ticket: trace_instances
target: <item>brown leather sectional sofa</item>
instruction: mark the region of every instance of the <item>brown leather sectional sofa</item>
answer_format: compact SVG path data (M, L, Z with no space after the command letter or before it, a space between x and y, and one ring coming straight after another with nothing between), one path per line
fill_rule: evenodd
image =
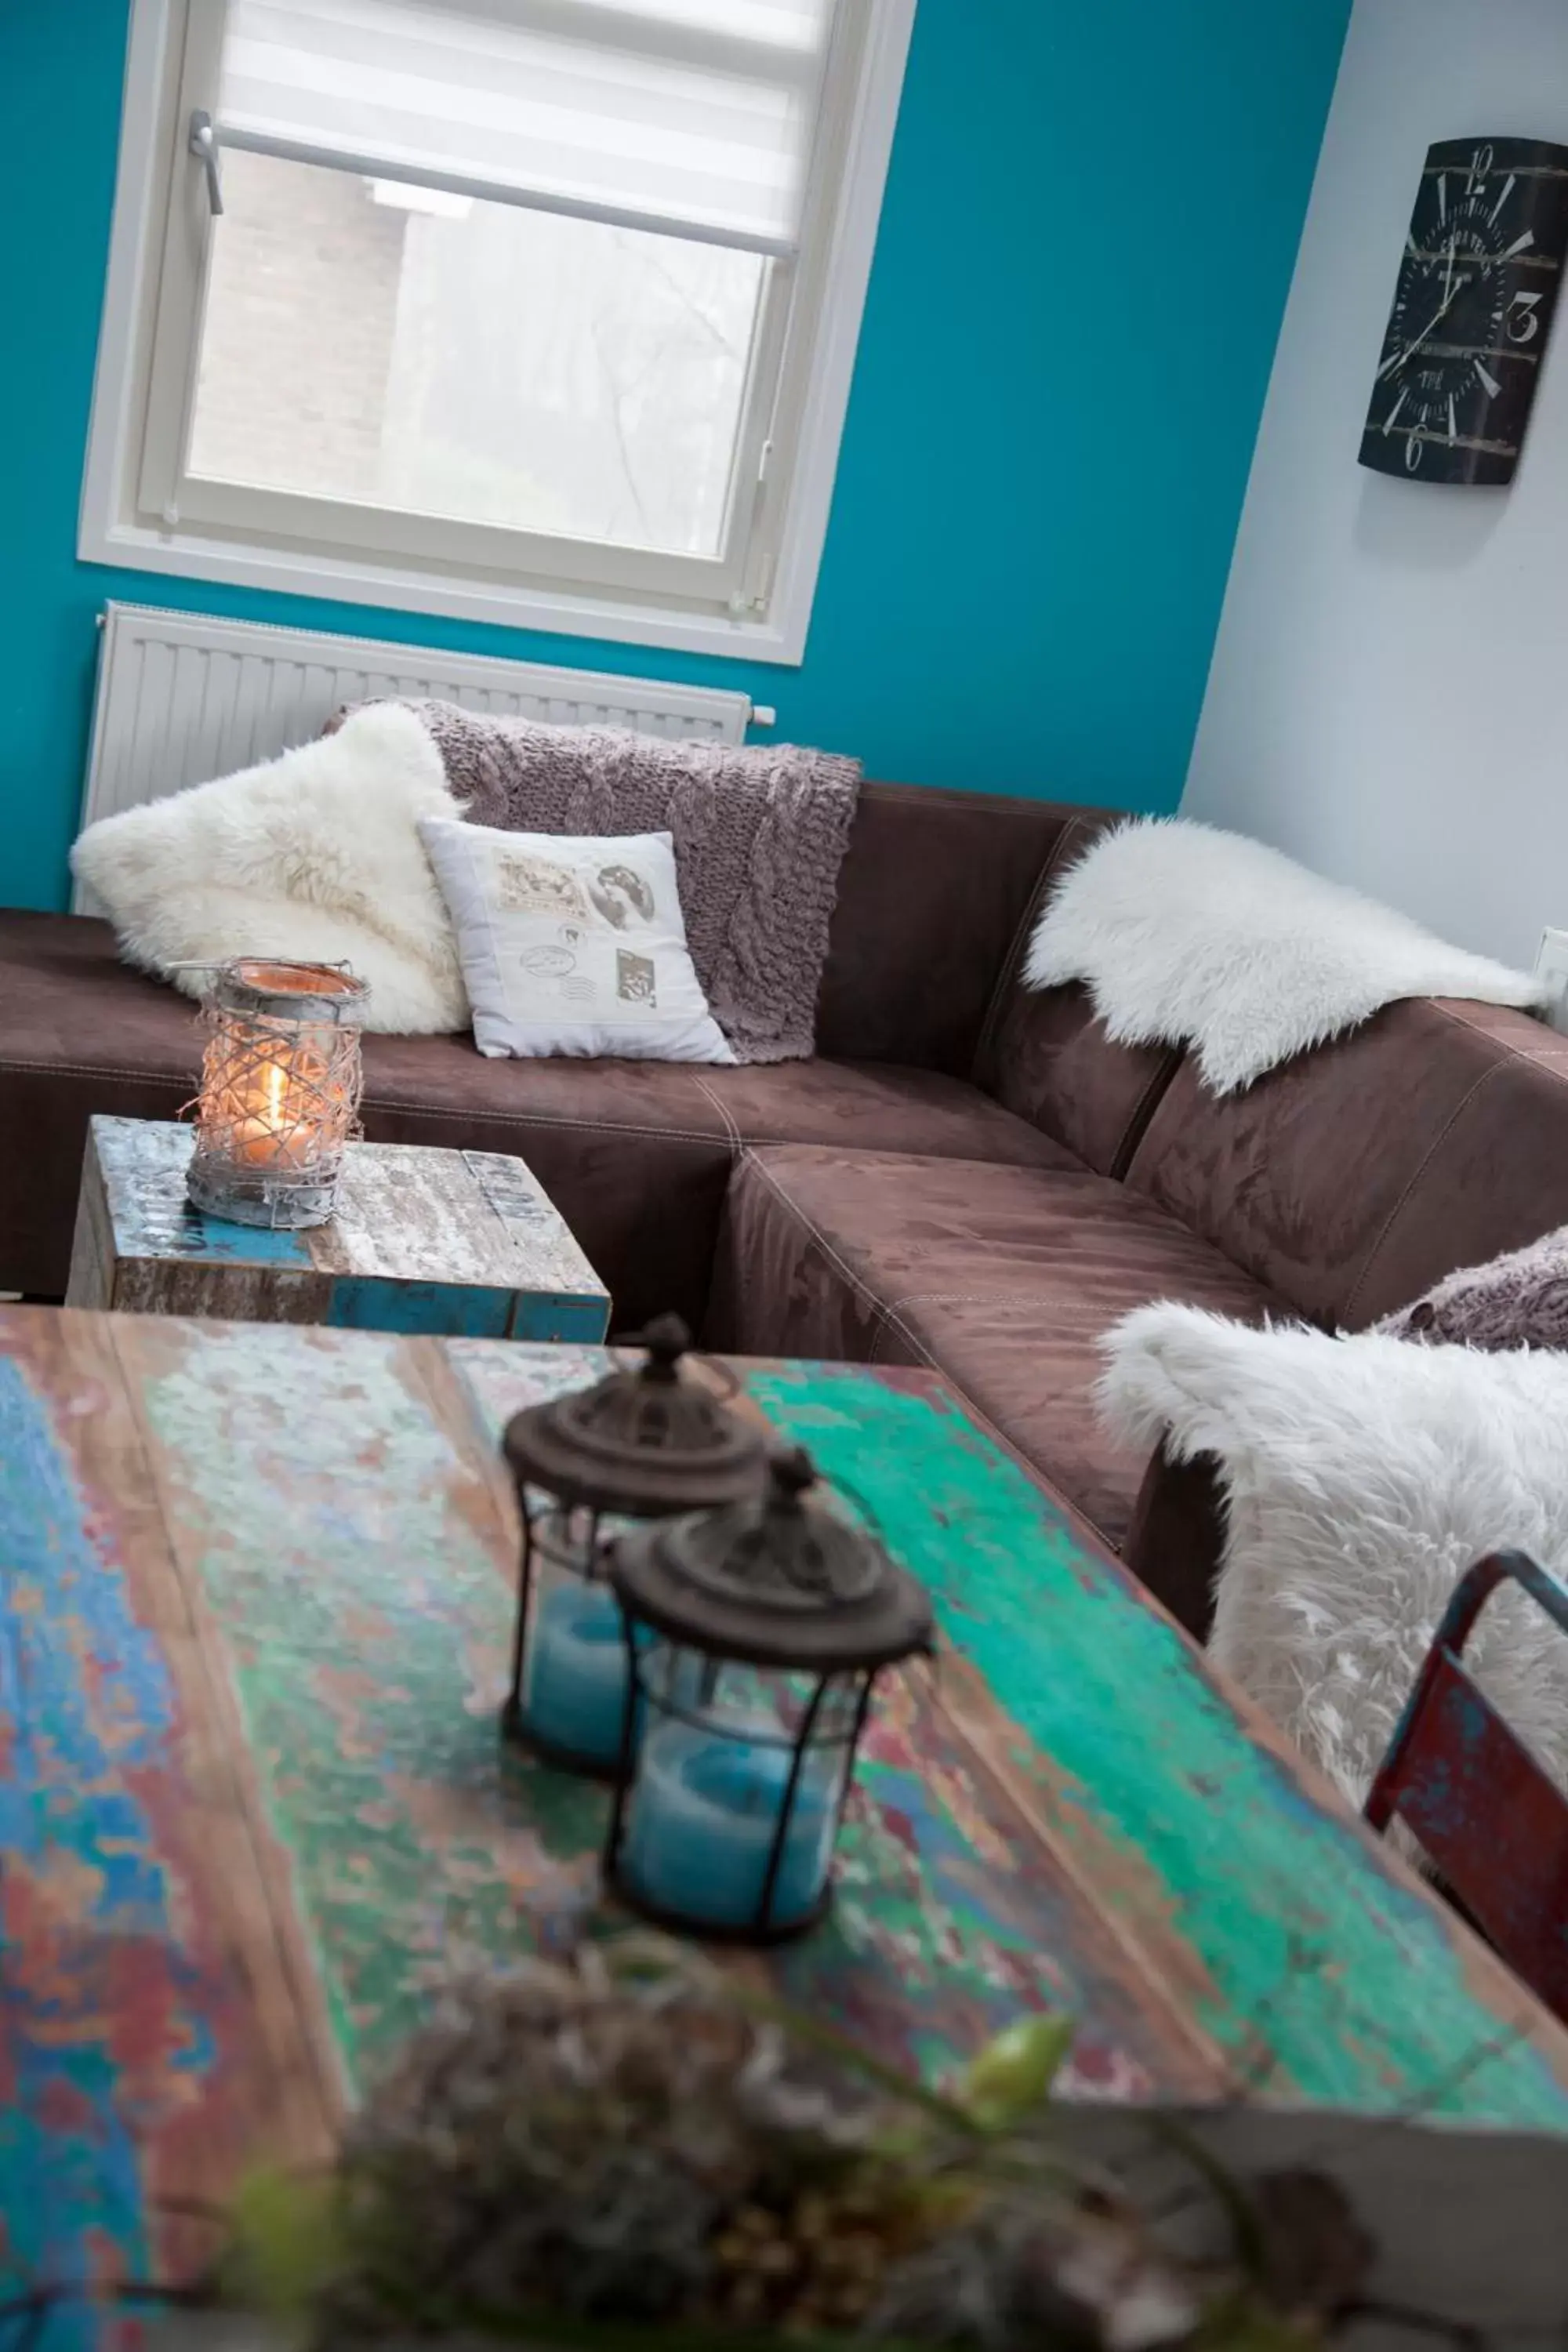
M1106 812L876 783L866 787L842 883L818 1013L818 1059L770 1067L481 1059L467 1038L367 1039L365 1129L374 1139L516 1150L534 1166L612 1289L622 1328L674 1305L721 1348L935 1367L1194 1630L1203 1630L1218 1523L1206 1478L1126 1456L1095 1425L1098 1335L1129 1307L1165 1296L1250 1318L1276 1312L1360 1328L1447 1272L1568 1222L1568 1041L1520 1013L1467 1003L1407 1002L1225 1101L1207 1095L1182 1054L1112 1046L1078 989L1025 992L1017 974L1031 923L1051 878L1110 821ZM0 914L0 1287L58 1297L65 1286L85 1127L90 1111L169 1118L191 1095L200 1048L189 1003L119 965L107 928L78 918Z

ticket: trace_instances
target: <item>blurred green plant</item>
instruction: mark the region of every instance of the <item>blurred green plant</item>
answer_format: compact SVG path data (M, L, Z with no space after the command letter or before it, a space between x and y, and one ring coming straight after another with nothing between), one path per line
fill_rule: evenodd
M319 2177L254 2174L236 2202L224 2294L321 2348L465 2336L595 2352L745 2352L784 2336L828 2351L853 2343L973 2352L1301 2352L1353 2298L1372 2253L1331 2184L1302 2177L1262 2208L1190 2149L1193 2190L1217 2223L1222 2253L1195 2255L1114 2178L1074 2155L1070 2122L1051 2094L1073 2040L1068 2019L1023 2019L1002 2032L944 2089L915 2081L683 1948L642 1935L452 1989L348 2129L336 2167Z

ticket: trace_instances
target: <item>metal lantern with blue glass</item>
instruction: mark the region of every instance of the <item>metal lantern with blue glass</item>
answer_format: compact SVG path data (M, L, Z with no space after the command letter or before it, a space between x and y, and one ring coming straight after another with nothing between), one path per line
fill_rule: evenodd
M627 1679L618 1773L605 1864L605 1885L662 1927L714 1939L768 1945L798 1934L824 1916L831 1899L831 1858L875 1685L882 1669L933 1647L930 1597L872 1536L850 1525L820 1499L811 1459L799 1449L773 1458L765 1487L742 1500L618 1538L611 1547L608 1577L625 1612Z
M598 1382L521 1411L507 1424L502 1447L517 1485L523 1530L510 1683L502 1712L503 1734L566 1769L608 1776L620 1761L627 1687L626 1657L620 1606L605 1576L606 1547L616 1521L656 1519L731 1503L759 1487L764 1447L762 1432L742 1421L703 1379L682 1370L690 1338L679 1318L666 1315L632 1343L645 1350L640 1361L617 1363Z

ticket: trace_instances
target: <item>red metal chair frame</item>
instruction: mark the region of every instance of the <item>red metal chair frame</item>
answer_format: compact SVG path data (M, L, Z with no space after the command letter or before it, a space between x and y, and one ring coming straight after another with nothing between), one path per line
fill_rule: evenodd
M1500 1551L1480 1559L1467 1572L1454 1592L1368 1797L1364 1818L1381 1832L1396 1812L1408 1825L1458 1900L1505 1961L1564 2022L1568 2022L1568 1801L1488 1701L1462 1664L1462 1650L1487 1600L1505 1579L1518 1582L1564 1633L1568 1634L1568 1589L1521 1552Z

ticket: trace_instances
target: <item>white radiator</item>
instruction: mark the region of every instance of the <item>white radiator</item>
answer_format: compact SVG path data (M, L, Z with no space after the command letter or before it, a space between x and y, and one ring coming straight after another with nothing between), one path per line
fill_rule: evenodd
M345 702L391 696L437 697L477 709L562 724L603 723L664 736L741 743L748 723L771 724L773 713L756 710L744 694L440 652L395 644L182 614L110 601L105 607L81 823L263 761L317 734L332 711Z

